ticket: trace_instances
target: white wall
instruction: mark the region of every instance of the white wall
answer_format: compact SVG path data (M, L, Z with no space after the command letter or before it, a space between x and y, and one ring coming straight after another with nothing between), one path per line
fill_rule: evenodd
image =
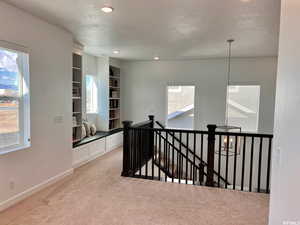
M300 224L300 192L300 181L299 177L300 171L300 155L299 146L300 132L299 134L300 120L299 114L300 108L300 75L300 65L299 61L300 57L300 46L299 42L300 38L299 22L300 18L300 1L296 0L282 0L281 13L280 42L279 46L278 71L275 116L275 133L273 161L271 198L270 211L270 225L281 224Z
M224 123L225 117L225 107L227 71L226 59L209 59L205 60L173 61L162 61L154 62L150 61L126 62L122 62L122 73L121 92L123 101L122 108L122 116L124 120L144 121L150 113L156 115L156 120L165 121L167 107L166 98L166 85L195 85L195 129L206 129L206 125L210 123L219 125ZM273 132L273 123L277 58L275 57L261 57L259 58L249 58L233 59L232 66L231 84L236 85L261 85L259 125L259 132Z
M28 149L0 156L0 209L4 206L11 202L4 202L10 199L13 201L17 195L56 176L72 170L72 133L71 129L72 119L72 100L71 102L72 88L72 36L68 32L47 23L7 4L0 1L0 40L4 40L16 43L28 47L30 52L30 74L31 108L31 128L32 146ZM15 187L11 189L9 183L15 181ZM57 120L62 119L61 123Z

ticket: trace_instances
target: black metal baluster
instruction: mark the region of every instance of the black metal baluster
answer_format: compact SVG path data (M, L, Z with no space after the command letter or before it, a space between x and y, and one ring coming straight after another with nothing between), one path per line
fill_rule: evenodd
M230 139L229 135L227 135L226 146L226 167L225 182L225 187L227 190L228 182L228 172L229 156L229 144L230 140L229 137Z
M151 134L152 136L152 140L153 140L152 143L152 147L151 145L152 151L152 160L151 158L152 162L152 172L151 175L152 173L151 178L153 181L154 177L154 167L155 153L155 144L154 146L155 140L154 142L153 138L157 138L155 137L154 136L154 132L153 130Z
M252 137L251 142L251 150L250 165L250 170L249 185L249 192L252 192L252 183L253 167L253 161L254 145L254 137Z
M204 181L204 168L202 164L203 160L203 150L204 152L203 147L203 138L204 140L203 136L204 137L203 133L201 133L201 138L200 147L201 145L200 150L200 157L201 161L200 163L202 167L201 166L201 170L199 170L199 180L200 186Z
M161 177L161 131L159 131L159 143L158 158L158 166L159 164L158 169L158 177L160 181Z
M271 159L272 143L272 138L269 138L268 152L268 156L267 171L266 189L266 193L270 193L270 175L271 163Z
M187 185L188 181L188 158L189 160L188 155L189 141L189 133L186 133L186 147L187 145L186 152L186 175L185 173L186 177L185 175L186 183Z
M174 182L174 150L175 142L174 135L175 137L175 132L173 132L172 139L172 146L173 144L172 149L172 182Z
M145 176L147 180L148 178L148 164L149 148L150 148L149 144L150 130L146 130L144 131L145 135L145 144L144 149L146 150L144 155L144 159L146 162L145 167L146 165L145 170Z
M194 137L193 150L193 172L192 170L193 176L193 185L195 185L195 167L196 163L195 165L196 151L196 133L194 133Z
M245 162L246 146L246 136L244 136L243 143L243 150L242 165L242 170L241 185L241 191L245 190L244 189L244 178L245 166Z
M136 152L136 131L134 128L132 131L131 129L132 144L131 142L132 146L132 152L131 150L132 154L131 153L132 160L132 166L131 168L133 172L135 172L137 168Z
M234 167L233 182L233 188L235 191L236 185L236 175L237 159L237 152L238 140L238 136L235 136L235 143L234 158Z
M220 187L221 170L221 159L222 143L222 135L219 135L219 145L218 160L218 187Z
M260 139L259 154L258 174L258 181L257 186L258 184L257 191L258 192L260 192L261 180L261 168L262 154L263 140L262 136Z
M143 130L139 129L139 150L138 148L139 154L139 170L140 168L139 173L140 178L142 175L142 154L143 148L142 143L143 145L142 140L142 131Z
M168 152L168 134L166 131L165 136L166 136L166 140L165 143L166 141L165 150L164 161L165 175L165 182L167 182L167 170L168 172L167 168L167 164Z
M129 136L131 137L130 140L129 147L130 145L129 158L129 163L130 167L129 170L132 171L134 163L133 159L134 161L133 154L134 154L133 143L132 139L133 139L134 130L129 130Z
M201 161L203 161L203 133L201 133Z
M191 162L190 164L190 169L189 180L193 181L191 180L193 180L192 175L193 177L193 166Z
M182 164L182 158L181 153L182 155L182 148L181 150L182 146L181 147L182 143L182 132L180 132L180 136L179 140L180 138L179 149L179 183L181 183L181 179L182 167L181 168Z

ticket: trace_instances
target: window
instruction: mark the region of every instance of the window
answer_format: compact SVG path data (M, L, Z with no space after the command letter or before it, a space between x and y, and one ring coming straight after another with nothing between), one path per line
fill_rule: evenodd
M257 132L258 130L259 109L260 91L260 86L229 86L228 107L228 122L230 125L242 127L242 131L253 132Z
M86 80L86 109L87 113L97 113L98 111L98 91L96 82L94 76L88 75L87 74L85 78Z
M168 102L167 127L172 128L193 129L194 119L194 105L195 87L193 86L167 86Z
M30 146L30 121L29 88L29 54L20 51L12 50L0 47L0 154L22 149Z

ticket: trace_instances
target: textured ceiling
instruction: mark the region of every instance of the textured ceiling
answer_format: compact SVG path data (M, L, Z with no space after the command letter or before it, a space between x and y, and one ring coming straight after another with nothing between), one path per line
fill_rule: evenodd
M25 10L50 22L65 28L74 34L74 38L85 46L85 51L94 55L106 55L124 59L144 60L151 59L157 54L162 59L186 59L224 57L227 53L226 39L233 38L237 41L233 44L233 56L238 57L273 56L277 55L280 13L280 0L159 0L153 1L143 0L16 0L4 0L7 2ZM109 14L102 13L101 8L105 4L112 5L115 9L113 13ZM120 51L120 55L115 55L111 52L116 49Z

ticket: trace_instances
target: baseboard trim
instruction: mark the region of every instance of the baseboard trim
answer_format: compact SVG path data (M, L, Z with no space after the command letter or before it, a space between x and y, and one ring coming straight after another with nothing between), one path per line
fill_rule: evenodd
M12 206L25 199L43 189L55 183L72 174L73 174L74 169L72 168L51 178L41 183L30 188L25 191L18 194L0 203L0 212Z

